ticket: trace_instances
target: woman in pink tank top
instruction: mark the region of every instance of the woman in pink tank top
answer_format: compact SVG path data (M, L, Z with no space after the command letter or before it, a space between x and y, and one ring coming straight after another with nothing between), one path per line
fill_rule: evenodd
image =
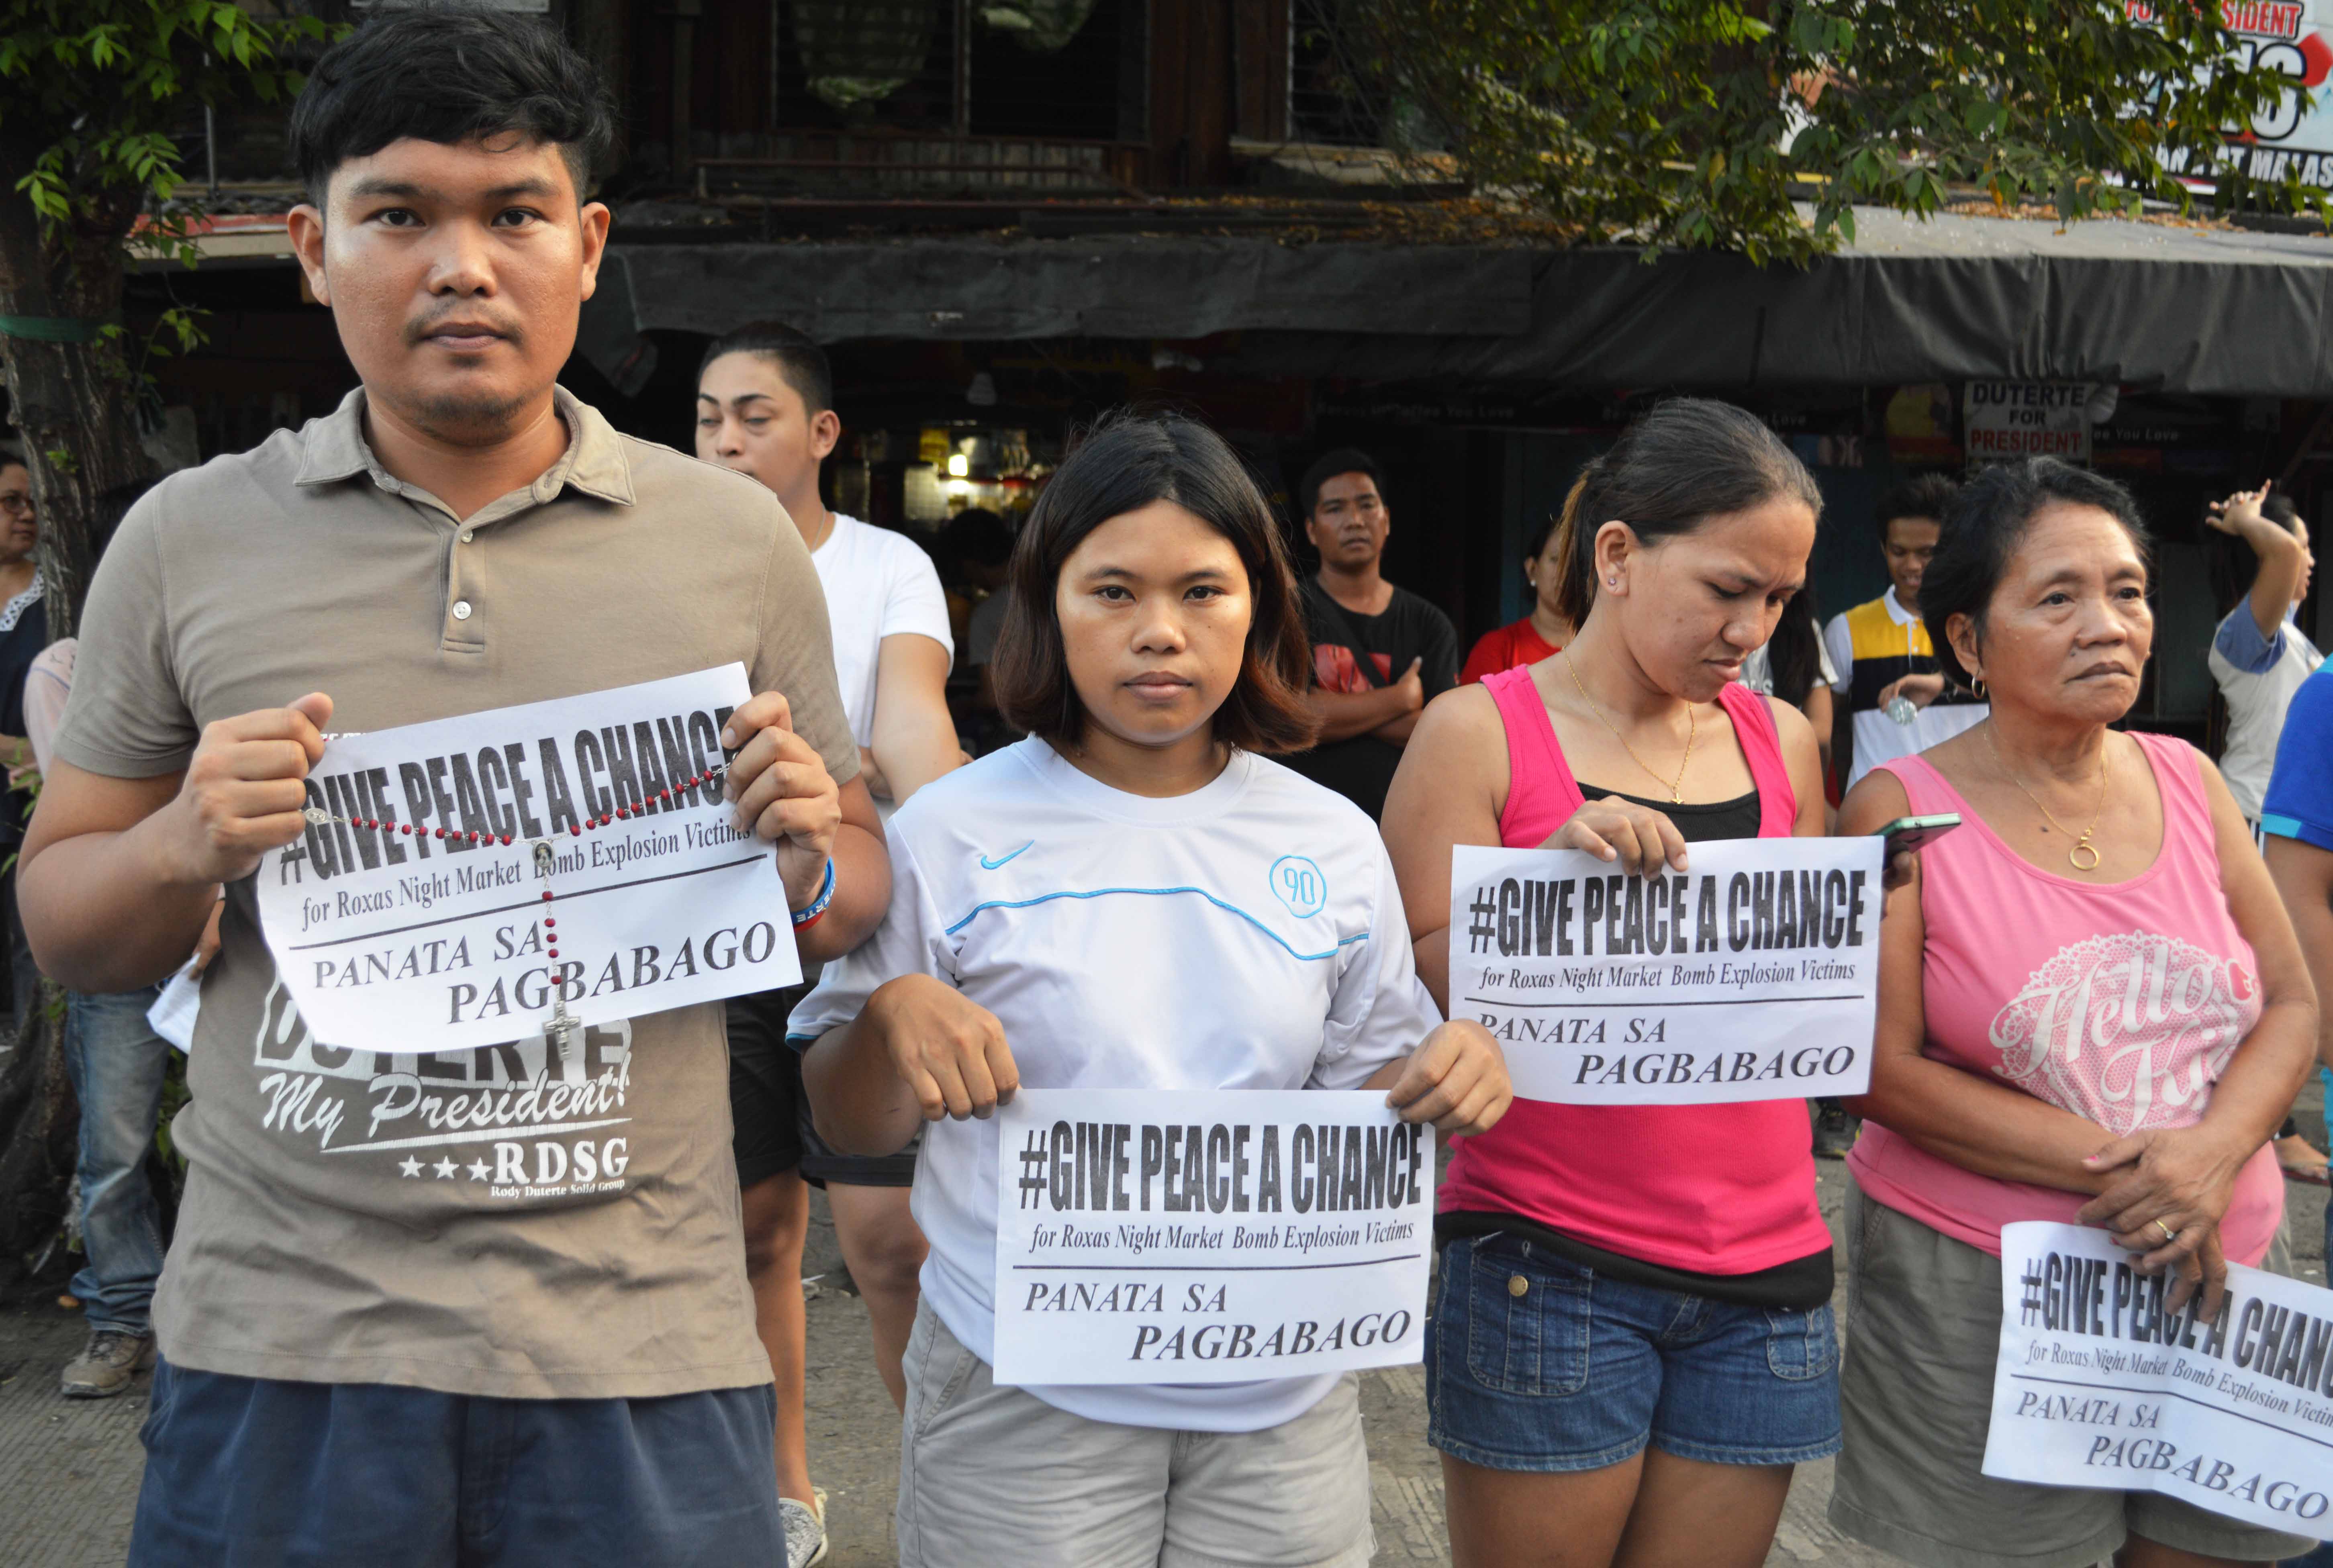
M1830 1235L1819 1211L1803 1101L1677 1107L1580 1107L1518 1099L1492 1132L1459 1140L1439 1196L1440 1285L1426 1351L1432 1441L1443 1457L1454 1560L1459 1568L1602 1568L1615 1562L1681 1562L1745 1568L1765 1562L1795 1463L1830 1455L1839 1446ZM1722 403L1677 399L1644 416L1573 487L1562 521L1565 615L1581 629L1562 653L1435 699L1407 746L1383 817L1416 945L1418 970L1446 1008L1451 854L1456 844L1579 847L1645 875L1685 867L1694 839L1821 834L1825 811L1816 738L1801 713L1751 693L1737 678L1802 584L1820 502L1810 474L1758 419Z
M1991 469L1962 492L1922 584L1921 605L1947 676L1991 694L1986 723L1867 776L1844 803L1840 831L1867 833L1904 814L1958 813L1963 825L1922 851L1915 879L1891 894L1882 933L1880 1005L1864 1134L1849 1156L1850 1345L1841 1381L1846 1436L1829 1517L1841 1531L1916 1563L1966 1568L2117 1561L2147 1566L2275 1561L2309 1549L2308 1541L2210 1513L2150 1489L2047 1487L1983 1476L2002 1318L2002 1226L2027 1219L2101 1226L2150 1273L2175 1268L2167 1305L2200 1290L2213 1313L2229 1258L2258 1264L2282 1215L2282 1181L2270 1144L2314 1053L2315 1013L2297 942L2239 811L2214 768L2181 740L2111 731L2136 698L2152 637L2145 539L2131 498L2116 483L2050 459Z

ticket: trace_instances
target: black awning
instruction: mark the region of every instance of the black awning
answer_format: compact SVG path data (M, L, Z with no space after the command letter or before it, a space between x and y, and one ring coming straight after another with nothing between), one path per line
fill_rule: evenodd
M2333 397L2333 240L2142 222L2093 221L2060 233L2049 221L1945 216L1925 224L1888 213L1859 212L1858 244L1804 271L1704 253L1672 253L1647 264L1633 249L1426 246L1231 237L611 245L610 274L588 312L583 348L607 369L644 329L715 333L751 318L784 319L822 341L876 339L1003 340L1068 337L1189 339L1235 331L1248 336L1225 368L1391 380L1437 377L1588 387L1865 386L1969 378L2107 381L2200 394Z

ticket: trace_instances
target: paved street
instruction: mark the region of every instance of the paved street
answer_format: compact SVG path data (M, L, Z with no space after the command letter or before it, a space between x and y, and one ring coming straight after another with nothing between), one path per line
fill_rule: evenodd
M82 1343L80 1319L43 1303L0 1315L0 1537L10 1568L109 1568L123 1561L140 1461L136 1432L144 1414L144 1388L113 1401L68 1404L54 1396L57 1371ZM857 1297L838 1287L840 1263L821 1206L806 1272L825 1274L809 1309L810 1429L814 1474L829 1492L833 1568L888 1568L893 1562L889 1518L896 1475L896 1421L867 1356L866 1319ZM1412 1366L1366 1374L1363 1404L1372 1460L1373 1509L1382 1564L1446 1563L1438 1465L1426 1443L1423 1373ZM1800 1468L1769 1565L1876 1568L1896 1560L1841 1540L1822 1519L1831 1479L1828 1463ZM2299 1273L2317 1284L2326 1279L2321 1243L2324 1190L2287 1184ZM1843 1167L1825 1162L1819 1167L1824 1209L1837 1229Z

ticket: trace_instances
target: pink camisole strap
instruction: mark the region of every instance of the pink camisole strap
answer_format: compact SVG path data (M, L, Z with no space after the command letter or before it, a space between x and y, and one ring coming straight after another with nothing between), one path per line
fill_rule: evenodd
M1500 711L1509 751L1510 781L1507 800L1500 818L1502 842L1508 846L1534 846L1546 841L1579 807L1585 799L1567 762L1528 665L1486 676L1483 682ZM1788 837L1793 832L1798 809L1795 793L1781 753L1779 736L1765 699L1737 682L1724 686L1718 699L1731 721L1761 801L1760 837Z

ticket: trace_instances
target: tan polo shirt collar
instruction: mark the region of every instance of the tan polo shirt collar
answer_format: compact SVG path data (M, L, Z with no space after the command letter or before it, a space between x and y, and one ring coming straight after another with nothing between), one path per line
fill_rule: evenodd
M533 504L548 503L569 486L610 502L629 505L637 499L622 440L600 413L554 385L554 406L571 435L567 449L529 488ZM389 493L436 502L425 492L397 479L381 467L364 438L362 422L366 394L361 386L350 391L333 413L309 425L302 433L302 455L295 483L304 486L333 483L365 474ZM485 508L488 514L502 515L517 508L506 506L510 496ZM492 520L483 514L470 521L475 523Z

